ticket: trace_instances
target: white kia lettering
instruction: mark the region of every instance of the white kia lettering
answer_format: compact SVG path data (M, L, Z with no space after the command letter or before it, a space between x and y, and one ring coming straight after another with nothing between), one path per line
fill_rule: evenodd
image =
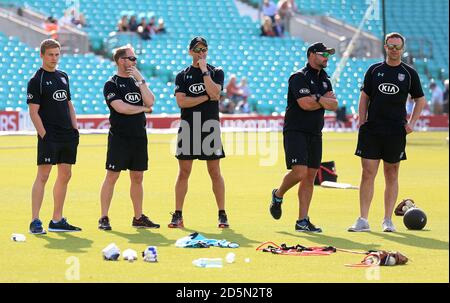
M59 91L55 91L53 95L53 99L57 101L63 101L67 100L67 92L64 90L57 90Z
M125 96L125 100L130 103L139 103L137 102L141 101L141 95L138 93L129 93Z
M200 94L206 91L205 86L203 83L196 83L198 84L194 84L189 87L189 91L194 94Z
M385 94L392 95L394 95L398 93L399 91L399 87L393 84L389 83L383 83L378 86L379 91Z

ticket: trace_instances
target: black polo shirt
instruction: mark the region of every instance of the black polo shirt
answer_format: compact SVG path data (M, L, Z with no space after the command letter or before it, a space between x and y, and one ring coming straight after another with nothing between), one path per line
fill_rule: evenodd
M175 82L175 93L184 93L188 97L197 97L207 95L206 88L203 78L201 69L191 65L177 74ZM187 121L190 125L192 122L194 112L201 112L202 123L208 120L215 120L219 121L219 108L217 100L210 100L189 108L181 108L181 119ZM223 90L224 80L224 72L221 68L217 68L211 65L207 64L207 68L214 83L221 85L221 89Z
M305 67L294 73L289 77L288 97L283 131L298 131L316 135L320 135L324 125L324 113L326 111L322 108L312 111L303 110L299 105L297 101L300 98L310 96L314 98L316 94L324 95L327 91L332 91L332 84L327 74L323 69L319 71L307 64Z
M115 75L107 81L104 86L104 96L110 111L110 131L114 134L130 137L146 137L146 118L144 113L129 115L118 113L111 105L111 103L117 100L121 100L125 103L136 106L142 106L144 105L140 89L133 78L126 78Z
M404 134L404 126L407 122L406 118L407 114L406 109L406 102L409 93L413 99L419 98L424 96L419 77L417 72L411 67L403 62L397 66L391 66L384 62L380 62L371 66L365 74L364 83L361 89L369 96L368 114L366 126L368 130L374 133L387 134Z
M41 119L46 132L46 137L53 141L66 141L78 137L73 128L69 109L68 102L71 102L71 97L69 83L69 78L67 74L59 70L52 72L46 71L41 67L28 82L27 93L27 104L36 104L40 105L38 113Z

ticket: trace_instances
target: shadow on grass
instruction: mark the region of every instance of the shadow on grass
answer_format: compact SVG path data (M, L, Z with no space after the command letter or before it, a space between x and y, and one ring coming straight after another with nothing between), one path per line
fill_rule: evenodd
M334 237L320 233L314 233L298 232L294 233L284 232L278 232L279 234L291 236L297 238L305 239L312 242L319 244L321 246L333 246L337 248L355 250L360 250L365 251L372 250L376 250L380 249L379 244L366 244L352 241L344 238ZM289 245L302 244L304 243L285 243Z
M425 230L421 231L414 231L417 233L424 234L425 237L418 236L417 234L406 233L400 232L391 233L381 232L372 232L371 234L378 236L390 241L399 243L399 244L430 249L441 250L449 250L449 242L447 242L427 237L426 238L426 234L430 230Z
M51 249L57 249L72 253L86 253L88 248L92 246L93 242L92 240L75 236L73 235L76 233L64 233L54 233L61 238L54 238L47 236L41 238L49 242L45 247Z
M112 234L126 239L133 244L142 244L156 246L169 246L174 244L175 240L168 239L159 233L159 229L154 229L153 232L148 229L136 229L136 232L132 233L125 233L117 231L107 231L108 234Z
M185 231L190 234L196 232L200 233L200 234L209 239L213 239L222 240L224 239L228 241L237 243L241 247L251 247L255 246L251 244L259 244L262 242L260 241L256 241L248 238L241 234L237 233L231 228L225 228L221 229L221 231L217 233L205 233L201 231L184 228ZM188 235L187 233L186 236Z

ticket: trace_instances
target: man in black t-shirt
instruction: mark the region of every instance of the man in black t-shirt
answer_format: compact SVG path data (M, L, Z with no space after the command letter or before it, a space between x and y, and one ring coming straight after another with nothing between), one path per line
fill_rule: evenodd
M384 47L387 55L386 61L372 65L365 74L364 83L361 89L359 104L359 131L357 148L355 154L361 158L362 170L360 189L360 215L355 224L347 230L353 232L370 231L368 220L369 209L374 193L374 183L381 159L383 160L385 181L385 211L382 229L386 232L394 232L395 228L391 219L398 193L398 177L400 161L406 160L406 136L412 132L415 125L426 102L418 74L414 69L401 61L405 45L405 39L398 33L391 33L386 36ZM409 93L415 104L410 120L407 122L406 103Z
M270 205L270 212L274 219L280 219L282 212L281 208L284 194L291 188L300 182L298 193L299 205L299 216L294 229L300 232L322 232L320 228L316 227L310 222L308 213L313 193L315 177L321 163L322 151L322 129L324 125L324 110L336 111L338 104L331 83L327 74L324 70L327 66L329 56L334 54L335 50L327 47L322 43L314 43L307 50L308 63L305 67L291 75L289 79L288 96L283 133L286 165L291 171L286 174L279 188L272 191L272 197Z
M150 113L155 97L146 84L143 77L136 67L137 59L132 46L124 46L114 50L113 57L117 67L117 73L104 84L104 96L110 111L110 130L108 136L108 147L106 163L106 176L101 189L101 216L98 228L104 230L112 230L108 214L116 182L122 170L130 170L130 194L134 209L134 216L132 220L132 226L138 228L157 228L161 226L153 222L142 213L143 197L143 181L144 173L148 168L146 121L145 113Z
M27 95L27 103L29 107L29 114L38 134L37 163L38 167L37 176L32 187L32 221L30 225L30 234L45 234L39 214L43 199L46 184L53 165L58 165L58 175L53 189L54 205L53 217L49 224L49 231L60 232L82 231L79 227L71 226L63 216L63 207L69 181L71 177L71 167L76 161L77 149L79 138L75 111L71 99L68 74L56 69L59 60L61 46L56 40L48 39L41 42L40 51L42 62L42 66L28 82Z
M175 94L177 103L181 110L181 122L178 134L176 157L179 163L179 171L175 188L176 202L175 211L172 215L172 219L168 226L172 228L179 228L184 226L182 214L182 210L188 186L188 182L194 158L207 161L208 172L211 178L216 201L219 211L219 228L229 228L225 207L225 185L220 169L220 159L225 157L220 136L219 107L218 103L224 82L224 73L222 69L206 63L208 48L207 41L201 37L196 37L190 41L189 54L192 58L192 65L179 72L175 81Z

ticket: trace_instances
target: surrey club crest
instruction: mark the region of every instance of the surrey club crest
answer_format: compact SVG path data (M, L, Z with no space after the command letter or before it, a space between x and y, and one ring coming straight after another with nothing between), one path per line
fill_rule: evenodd
M400 81L404 81L405 79L405 74L403 74L399 73L398 76L398 80Z

